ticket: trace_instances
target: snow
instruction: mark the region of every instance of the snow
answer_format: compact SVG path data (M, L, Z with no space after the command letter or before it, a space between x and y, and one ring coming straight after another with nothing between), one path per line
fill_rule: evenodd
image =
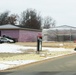
M66 49L64 48L48 48L44 47L43 50L54 51L66 51Z
M4 43L5 44L0 44L0 53L22 53L23 50L27 50L31 49L36 50L36 47L29 47L17 45ZM66 49L64 48L55 48L43 47L42 50L57 51L66 51ZM21 52L21 50L22 50L22 51Z
M36 50L36 47L29 47L23 46L12 44L2 43L4 44L0 44L0 53L22 53L21 49L22 50L26 50L31 49ZM21 65L26 64L27 64L38 61L39 60L18 60L14 61L4 61L6 62L0 61L0 70L4 70L10 68ZM64 48L55 48L43 47L42 50L55 51L66 51L66 49Z
M36 50L35 47L24 47L24 46L14 45L14 44L7 44L6 42L5 44L0 44L0 53L22 53L22 51L21 50L27 50L33 48L35 50ZM22 49L20 50L20 49Z
M23 60L20 60L16 61L6 61L1 63L0 61L0 70L4 70L9 68L13 68L13 67L25 64L29 64L30 63L38 61L36 60L25 60L27 61Z
M10 67L10 65L7 65L3 63L0 63L0 70L4 70Z

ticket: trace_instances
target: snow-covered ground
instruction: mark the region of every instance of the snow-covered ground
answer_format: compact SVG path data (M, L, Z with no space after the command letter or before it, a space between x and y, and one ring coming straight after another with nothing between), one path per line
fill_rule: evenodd
M36 62L36 60L20 60L16 61L6 61L4 62L0 61L0 70L3 70L14 67L25 64L30 64L28 63Z
M13 44L9 44L5 43L4 44L0 44L0 53L22 53L21 49L22 50L26 50L31 49L36 50L38 48L34 47L30 47L22 46ZM19 60L15 61L4 61L6 62L0 61L0 70L4 70L15 66L23 65L24 64L28 64L32 62L36 62L38 60ZM64 48L53 48L43 47L42 50L55 51L66 51L66 49Z
M0 53L22 53L22 51L21 50L27 50L32 48L33 49L36 50L36 48L35 47L24 47L24 46L20 46L21 45L7 44L8 43L0 44ZM20 49L22 49L20 50Z
M4 44L0 44L0 53L22 53L23 50L26 50L31 49L36 50L38 48L34 47L30 47L22 46L13 44L9 44L5 43ZM43 47L42 50L55 51L66 51L66 49L64 48L53 48L47 47ZM22 51L21 52L21 50L22 50Z

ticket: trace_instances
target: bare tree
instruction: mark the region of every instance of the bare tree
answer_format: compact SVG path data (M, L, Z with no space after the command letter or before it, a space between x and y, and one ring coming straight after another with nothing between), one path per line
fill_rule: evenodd
M17 16L18 15L13 14L9 15L9 11L7 11L0 14L0 25L8 24L12 24L15 25L16 24Z
M52 19L53 18L48 16L44 18L44 21L43 26L44 24L43 28L47 29L52 27L56 27L55 26L56 21Z
M52 25L52 27L55 27L56 25L56 20L53 20Z
M7 21L8 19L8 24L10 24L15 25L17 20L18 15L12 14L9 16L8 15Z
M41 16L38 14L37 13L35 9L28 9L25 11L23 11L22 15L21 24L23 27L28 28L37 29L41 29L41 22L42 24Z
M9 14L9 11L7 11L0 14L0 25L3 25L8 23L7 18Z

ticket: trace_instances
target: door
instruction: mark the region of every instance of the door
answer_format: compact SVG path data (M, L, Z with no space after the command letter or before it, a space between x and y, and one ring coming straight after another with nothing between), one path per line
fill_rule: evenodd
M0 32L0 37L1 35L1 30Z

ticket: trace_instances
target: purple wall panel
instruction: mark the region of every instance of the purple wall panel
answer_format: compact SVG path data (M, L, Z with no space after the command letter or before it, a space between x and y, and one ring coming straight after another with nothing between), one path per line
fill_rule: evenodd
M14 30L1 30L1 36L5 35L16 39L17 41L22 42L32 42L37 41L37 38L38 34L41 34L41 32L35 31L31 31L27 30L29 31L25 30L16 30L12 29Z
M19 41L22 42L32 42L37 41L37 37L40 32L41 35L41 32L31 31L20 30L19 33Z
M18 40L19 36L19 30L1 30L1 36L4 35L14 38Z

